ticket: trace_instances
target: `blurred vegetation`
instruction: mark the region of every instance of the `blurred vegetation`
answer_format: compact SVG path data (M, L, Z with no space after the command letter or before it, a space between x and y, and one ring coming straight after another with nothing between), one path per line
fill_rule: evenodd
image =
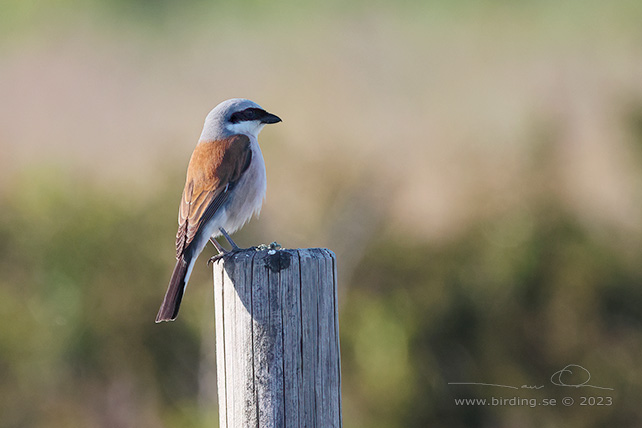
M436 245L405 236L384 234L371 241L350 278L342 278L341 342L346 425L351 427L510 426L517 419L521 426L568 426L635 426L642 418L638 402L642 394L642 373L637 365L642 348L642 269L608 239L597 237L552 201L536 201L521 210L478 221L452 241ZM0 315L5 322L0 331L0 426L105 426L216 426L212 396L202 396L202 365L207 364L201 334L213 335L211 305L194 305L199 300L212 300L204 267L192 283L180 322L158 326L152 323L171 267L174 206L175 193L163 191L142 203L94 184L76 181L62 173L42 171L23 174L3 197L0 218ZM515 393L522 398L557 398L584 393L549 388L550 375L570 363L585 365L593 374L592 384L614 388L612 408L550 408L454 407L453 398L491 397L488 389L447 385L458 380L518 385L548 385L542 390ZM606 395L604 391L590 390L591 395Z
M17 178L11 191L3 195L0 222L1 287L0 314L6 322L0 333L0 358L1 376L0 427L35 426L65 427L74 426L158 426L161 417L171 426L186 426L183 422L174 424L185 406L190 406L197 379L200 336L184 322L165 329L153 328L153 318L162 284L166 282L167 266L163 259L171 256L169 251L159 254L163 235L173 235L161 219L174 217L159 197L143 205L132 206L126 195L113 194L109 190L78 181L54 169L40 168Z
M642 348L642 287L642 268L626 260L610 243L597 240L575 220L554 206L534 206L532 212L517 212L476 224L456 240L441 247L389 239L376 242L356 271L348 299L356 305L342 313L344 372L348 397L360 397L357 407L363 420L359 426L445 426L513 426L511 421L520 421L519 426L558 426L561 419L565 426L636 426L642 419L639 407L634 404L642 395L635 362ZM607 409L530 408L454 407L453 398L525 397L543 399L585 395L614 396L614 406ZM615 391L551 389L550 375L573 361L590 368L594 385L612 387ZM522 385L546 385L542 390L529 392L447 384L461 381Z
M4 154L0 165L0 427L217 427L211 276L203 258L197 263L178 322L159 325L152 323L173 266L176 213L186 163L206 107L226 96L258 94L287 122L261 136L270 183L263 217L244 228L238 241L247 244L277 240L286 247L327 245L339 258L344 425L348 428L501 427L642 427L642 267L639 256L642 252L642 91L639 78L642 2L473 1L323 2L92 0L84 2L7 0L0 12L0 56L16 62L0 61L0 146ZM455 406L454 398L493 398L576 399L572 407ZM553 388L550 375L569 364L580 364L592 372L591 384L614 390ZM582 407L577 404L581 395L612 396L613 406ZM449 382L546 386L536 390L495 389Z

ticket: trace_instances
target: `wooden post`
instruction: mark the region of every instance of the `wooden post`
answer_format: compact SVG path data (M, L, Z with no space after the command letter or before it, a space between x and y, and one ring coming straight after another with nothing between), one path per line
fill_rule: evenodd
M245 250L219 260L214 265L214 281L218 396L221 428L320 428L341 427L340 360L337 297L336 256L328 249L299 249L295 250Z

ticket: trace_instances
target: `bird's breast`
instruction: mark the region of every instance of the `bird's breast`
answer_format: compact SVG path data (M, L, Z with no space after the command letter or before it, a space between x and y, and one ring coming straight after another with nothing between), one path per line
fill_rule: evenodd
M225 218L223 222L223 226L230 234L242 227L255 214L259 214L266 192L266 187L267 183L265 163L259 146L254 140L251 144L252 155L252 159L248 168L243 174L229 196L225 206Z

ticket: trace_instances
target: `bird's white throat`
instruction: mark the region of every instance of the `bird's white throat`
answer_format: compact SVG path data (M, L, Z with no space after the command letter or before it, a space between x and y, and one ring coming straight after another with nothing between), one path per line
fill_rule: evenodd
M258 135L265 125L265 123L258 121L243 121L236 123L227 124L226 128L234 134L242 134L247 135L251 137L258 138Z

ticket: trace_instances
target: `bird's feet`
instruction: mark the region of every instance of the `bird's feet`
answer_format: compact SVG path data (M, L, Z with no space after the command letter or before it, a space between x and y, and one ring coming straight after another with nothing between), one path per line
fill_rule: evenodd
M232 247L232 250L227 250L222 247L215 239L210 237L210 242L214 245L218 252L218 254L210 258L207 263L208 266L220 259L234 252L239 250L239 248L235 243Z
M229 250L224 250L224 249L217 254L213 256L208 260L207 264L208 266L213 263L221 259L235 254L241 252L250 250L259 251L259 248L255 246L246 248L241 248L237 246Z
M279 250L283 247L275 241L269 244L263 244L246 248L240 248L237 246L230 250L226 250L221 247L220 250L217 246L217 250L219 250L219 254L214 255L208 260L207 264L208 266L217 261L225 257L232 255L236 253L250 250L259 251L266 251L264 250L273 251Z

